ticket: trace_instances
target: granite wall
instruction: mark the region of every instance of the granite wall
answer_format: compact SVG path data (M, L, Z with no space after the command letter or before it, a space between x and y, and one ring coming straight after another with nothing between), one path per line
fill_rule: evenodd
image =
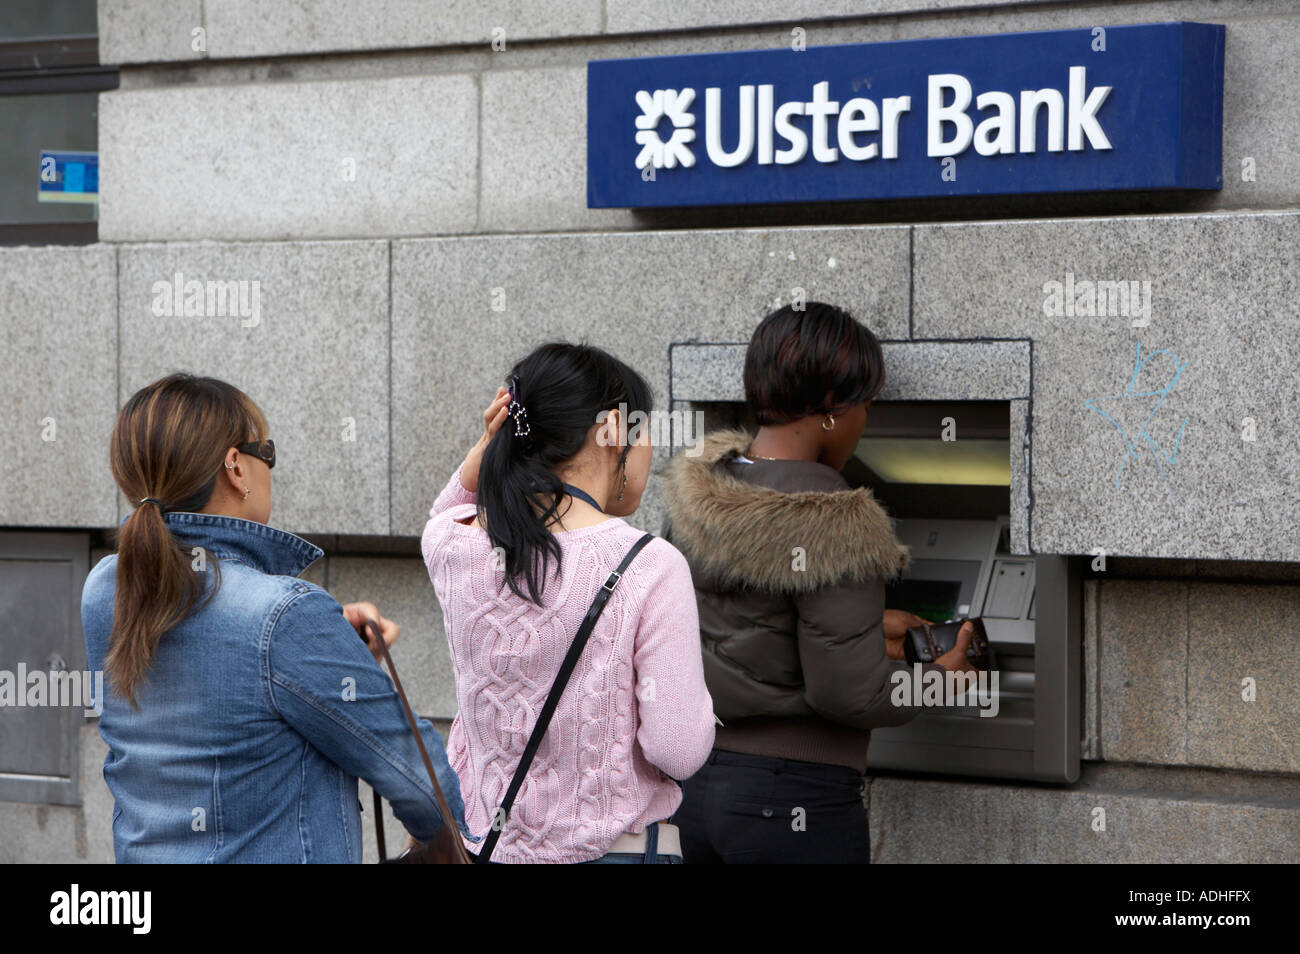
M741 346L762 314L800 294L847 305L885 340L892 398L1007 399L1012 409L1012 519L1016 552L1105 555L1111 563L1088 574L1084 604L1084 774L1074 787L881 775L868 785L876 860L1286 860L1300 859L1300 761L1288 610L1300 595L1300 505L1289 490L1298 463L1295 270L1300 229L1300 69L1294 56L1300 11L1286 0L1104 3L770 0L577 0L560 4L321 0L287 6L264 0L100 0L101 58L123 65L121 89L100 96L100 245L0 249L0 323L16 373L0 377L0 398L15 414L0 438L8 478L0 484L0 527L111 529L125 512L109 476L105 447L117 407L139 385L182 368L229 378L263 404L282 452L272 523L321 541L331 555L310 573L342 599L374 598L406 627L396 656L420 712L446 720L455 708L442 623L411 538L481 422L478 414L511 360L548 337L584 338L612 349L648 374L660 401L736 400ZM631 212L585 208L585 64L588 59L787 46L797 27L812 45L1173 20L1226 23L1224 190L1211 194L1015 198L969 202ZM66 808L0 803L0 859L111 860L111 802L99 776L103 745L90 723L82 730L83 806ZM639 522L657 530L663 505L652 482ZM927 819L946 811L956 822L940 839ZM1143 574L1125 573L1126 556L1149 560Z

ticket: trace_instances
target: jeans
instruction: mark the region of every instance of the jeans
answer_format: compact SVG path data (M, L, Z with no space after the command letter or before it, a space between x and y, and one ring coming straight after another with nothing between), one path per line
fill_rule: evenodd
M647 849L644 854L631 852L610 852L598 858L579 864L683 864L683 858L676 855L662 854L658 852L658 830L659 822L653 822L646 828L647 842ZM489 861L490 864L500 864L494 861Z
M805 863L870 863L870 841L867 812L862 801L863 776L849 767L737 753L715 748L701 770L683 784L683 803L670 820L680 828L683 856L686 864Z
M683 858L676 855L660 854L657 849L658 843L658 830L659 822L653 822L646 828L647 842L647 851L643 854L628 852L611 852L591 861L581 862L583 864L684 864Z

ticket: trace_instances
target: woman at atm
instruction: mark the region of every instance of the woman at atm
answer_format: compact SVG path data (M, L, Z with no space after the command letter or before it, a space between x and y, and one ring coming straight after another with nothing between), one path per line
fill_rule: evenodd
M668 510L667 534L686 557L695 583L706 681L718 718L714 748L702 769L684 784L684 800L672 820L679 826L685 863L870 862L868 819L861 795L871 728L904 724L921 710L891 703L892 675L901 665L906 628L924 622L912 614L884 609L885 583L906 564L907 551L894 536L891 520L867 488L852 489L839 471L848 463L865 426L869 404L885 384L881 345L869 329L836 306L809 301L803 311L786 306L763 318L748 345L744 371L745 396L759 427L755 435L738 430L706 434L700 454L675 456L666 469ZM969 670L970 626L965 626L954 648L936 661L942 669Z

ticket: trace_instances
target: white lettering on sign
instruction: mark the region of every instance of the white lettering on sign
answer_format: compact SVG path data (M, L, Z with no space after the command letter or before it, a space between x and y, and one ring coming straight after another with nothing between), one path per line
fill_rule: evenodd
M980 155L1003 153L1033 153L1038 149L1037 132L1039 116L1045 112L1047 119L1047 152L1059 152L1067 142L1070 151L1082 151L1085 139L1094 150L1108 150L1113 148L1095 116L1111 91L1109 86L1096 87L1089 93L1086 87L1086 67L1076 66L1069 69L1068 104L1060 91L1052 88L1019 91L1019 138L1016 144L1016 99L1008 93L1000 91L982 92L975 102L978 109L996 111L976 127L967 112L972 99L972 86L966 78L957 74L937 74L928 77L927 134L927 156L959 155L973 144ZM952 138L944 138L947 127L952 127Z
M722 168L735 168L753 160L759 165L789 165L803 160L810 151L815 162L895 160L899 157L900 127L904 116L912 111L911 96L885 97L879 102L860 96L842 102L831 97L829 80L814 83L810 99L776 103L773 84L742 85L726 96L722 87L706 87L704 98L705 153L712 164ZM941 73L928 75L925 124L927 157L940 158L961 155L973 146L978 155L1069 151L1110 150L1112 146L1096 115L1113 89L1109 86L1087 87L1086 66L1072 66L1064 91L1052 87L1018 91L986 90L976 95L969 79L957 73ZM636 119L636 140L642 147L635 160L638 169L692 167L697 159L689 144L695 140L694 89L639 91L635 95L642 114ZM1046 145L1039 142L1040 123L1046 124ZM724 127L735 139L724 144ZM665 123L670 127L662 137L660 127Z
M797 163L811 151L814 159L825 164L837 161L841 152L850 160L861 161L877 157L897 158L899 120L911 107L911 97L886 98L880 107L867 98L854 98L843 104L830 98L828 80L814 84L811 102L789 101L775 108L773 85L742 85L737 92L737 140L734 149L726 150L721 139L725 116L722 88L710 87L705 90L705 149L711 163L723 168L736 167L750 160L756 152L758 165ZM792 117L809 117L810 132L795 124ZM879 134L880 143L866 141L868 135ZM779 139L782 148L773 148Z

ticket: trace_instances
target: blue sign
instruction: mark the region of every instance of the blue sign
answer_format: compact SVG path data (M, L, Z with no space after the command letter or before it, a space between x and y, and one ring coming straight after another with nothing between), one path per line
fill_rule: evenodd
M1222 100L1225 27L1179 21L1172 23L794 49L594 61L588 62L588 207L685 206L1120 190L1219 189L1222 185Z
M43 150L40 155L38 202L96 202L98 198L98 154L93 152L72 152Z

